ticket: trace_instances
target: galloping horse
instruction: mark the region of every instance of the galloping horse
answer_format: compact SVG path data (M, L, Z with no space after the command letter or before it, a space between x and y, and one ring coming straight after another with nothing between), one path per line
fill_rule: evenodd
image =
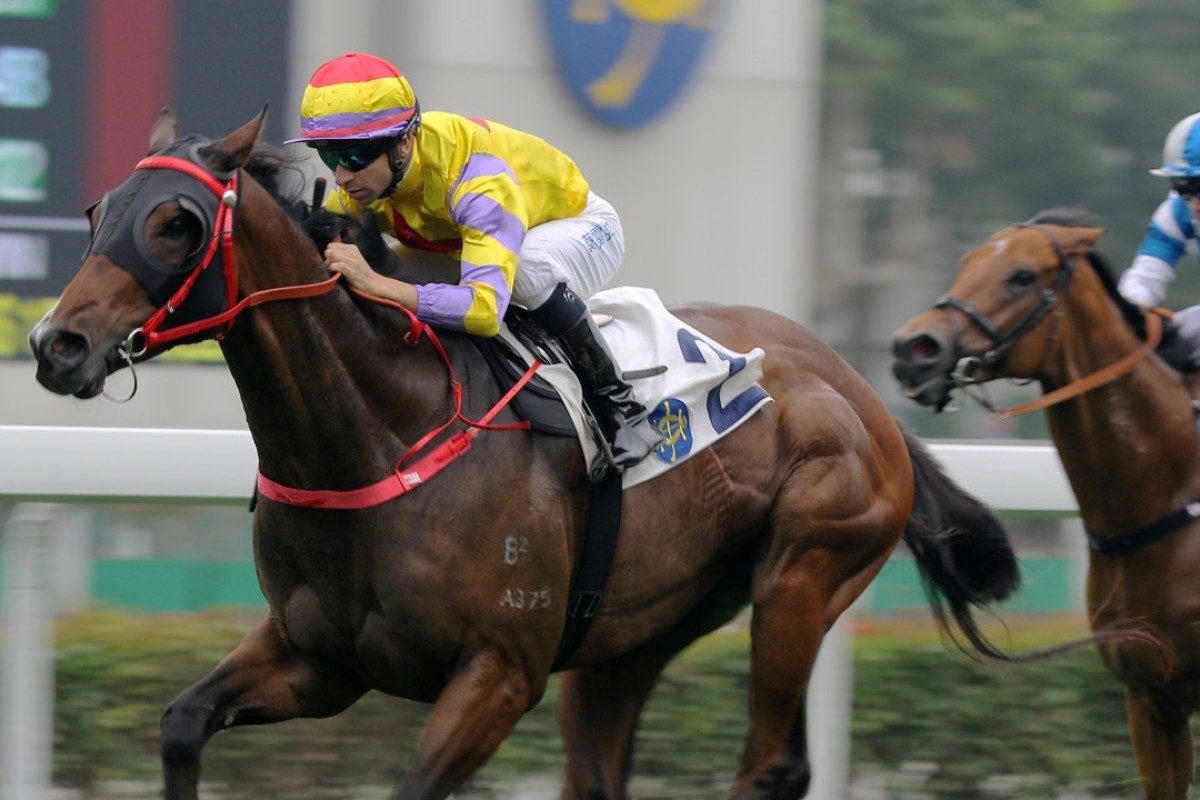
M1160 312L1143 313L1118 295L1113 274L1094 249L1104 230L1089 226L1085 213L1060 208L1039 214L1027 223L1004 228L962 258L956 282L934 307L903 325L894 338L894 374L910 398L942 409L957 387L974 387L999 378L1035 379L1044 393L1027 404L997 411L1016 413L1044 407L1051 434L1080 509L1090 546L1087 606L1092 630L1139 629L1166 645L1172 664L1165 670L1163 655L1144 638L1108 638L1098 646L1105 664L1125 686L1128 724L1138 768L1149 800L1173 800L1187 796L1193 770L1193 747L1188 718L1200 707L1200 552L1200 503L1195 393L1191 383L1153 353L1164 329Z
M822 636L876 575L902 537L917 555L939 623L983 654L992 648L972 621L971 608L1006 597L1018 583L1015 556L995 514L951 482L911 433L903 431L865 381L814 335L781 316L757 309L706 306L677 310L679 316L732 350L765 349L762 385L774 399L724 439L625 493L611 575L587 636L563 663L555 663L584 542L590 489L578 441L492 427L516 420L507 407L476 435L469 449L411 491L365 508L320 508L260 496L254 514L254 553L269 615L208 675L171 702L162 723L162 756L167 800L196 799L201 749L212 734L234 726L338 714L370 689L434 704L417 751L394 796L406 800L444 799L471 777L545 691L551 669L563 669L558 712L566 751L564 799L625 799L638 716L661 671L675 654L752 603L749 730L730 798L788 800L804 796L810 780L804 698ZM398 473L397 458L450 420L471 421L489 407L467 392L460 411L434 335L408 314L356 295L331 279L314 244L297 223L297 202L270 190L284 155L258 141L265 111L219 141L181 136L174 114L166 108L151 133L150 155L90 213L93 240L80 271L30 336L40 382L52 391L88 399L101 393L108 375L184 340L217 336L243 402L264 479L306 492L355 491ZM495 381L467 337L446 333L436 340L467 363L472 384Z

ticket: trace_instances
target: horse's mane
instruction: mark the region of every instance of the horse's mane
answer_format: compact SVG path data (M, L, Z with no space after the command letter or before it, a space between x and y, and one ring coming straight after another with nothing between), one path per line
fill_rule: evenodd
M259 143L255 148L245 168L247 173L266 190L293 220L302 223L312 211L312 206L303 195L304 176L300 166L302 159L287 153L275 145Z
M1139 307L1125 299L1118 290L1118 282L1114 270L1108 260L1100 253L1093 249L1087 253L1087 262L1100 280L1109 298L1116 304L1124 319L1141 339L1145 340L1145 325L1143 312ZM1056 207L1040 211L1028 220L1027 225L1047 224L1068 227L1099 227L1099 222L1096 216L1086 210L1070 207Z
M394 274L401 272L401 266L391 253L377 223L369 213L358 219L323 208L324 179L317 182L312 193L307 196L305 173L302 167L303 158L291 154L279 145L260 141L255 146L244 168L247 174L263 187L286 215L304 232L318 254L322 254L331 242L337 240L356 243L369 264L379 272ZM236 168L231 154L215 151L210 154L216 159L217 168L226 171ZM212 145L212 139L193 133L182 137L177 144Z
M336 239L357 244L366 261L377 271L395 277L406 277L403 266L390 250L374 217L366 212L359 219L323 208L324 180L317 181L314 193L306 194L304 173L300 166L304 159L292 155L275 145L259 142L245 168L246 172L265 189L290 218L302 229L319 253L323 253L328 244Z

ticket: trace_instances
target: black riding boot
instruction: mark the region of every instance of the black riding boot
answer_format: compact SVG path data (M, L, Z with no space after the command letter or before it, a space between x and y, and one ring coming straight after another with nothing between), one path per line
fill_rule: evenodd
M647 410L636 398L630 385L624 381L602 336L585 304L564 284L560 284L552 298L536 310L535 315L550 334L555 336L565 348L583 388L598 407L593 410L609 446L608 450L600 453L590 467L590 478L597 482L612 466L620 470L639 462L652 452L663 440L647 420Z
M595 410L601 429L610 443L611 451L607 456L612 466L623 469L639 462L652 452L661 442L662 438L647 421L647 410L636 398L631 387L620 375L600 331L589 312L557 338L565 346L583 386L595 399L600 407ZM592 477L598 477L604 470L598 470L593 466Z

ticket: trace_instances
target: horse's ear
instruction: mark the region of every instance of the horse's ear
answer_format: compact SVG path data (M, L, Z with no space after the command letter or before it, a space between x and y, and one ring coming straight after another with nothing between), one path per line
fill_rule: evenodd
M1071 227L1065 229L1066 237L1062 243L1069 254L1082 254L1093 250L1097 243L1106 232L1106 228L1092 227Z
M149 143L149 153L154 153L166 147L179 139L181 134L178 120L173 110L168 106L164 106L160 111L159 115L151 131Z
M199 154L212 162L214 167L221 171L230 171L243 167L248 163L261 134L267 115L269 104L264 106L258 115L248 122L222 139L201 149Z

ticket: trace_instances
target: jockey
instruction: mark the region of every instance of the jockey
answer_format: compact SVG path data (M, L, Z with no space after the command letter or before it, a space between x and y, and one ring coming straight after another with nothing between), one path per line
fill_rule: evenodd
M1161 305L1166 299L1168 284L1174 279L1176 262L1186 253L1200 259L1200 155L1200 112L1185 117L1172 128L1165 141L1162 167L1150 170L1151 174L1167 178L1170 186L1167 196L1156 209L1130 266L1121 276L1118 287L1122 297L1146 309ZM1185 370L1200 368L1200 305L1174 312L1179 342L1172 349Z
M302 99L300 136L286 143L302 142L313 148L332 171L338 188L325 202L328 209L357 218L364 209L375 217L383 231L405 246L444 253L460 260L459 282L412 284L375 273L354 244L331 243L324 252L326 266L358 289L400 303L424 323L486 337L496 335L510 301L528 309L547 332L562 342L582 383L599 405L597 419L611 446L590 468L595 480L611 465L620 469L641 461L661 440L647 420L647 412L622 377L583 300L602 288L617 272L624 254L623 227L612 205L594 193L572 159L538 137L494 122L435 110L423 113L408 80L390 62L370 54L348 53L321 64L308 83Z

